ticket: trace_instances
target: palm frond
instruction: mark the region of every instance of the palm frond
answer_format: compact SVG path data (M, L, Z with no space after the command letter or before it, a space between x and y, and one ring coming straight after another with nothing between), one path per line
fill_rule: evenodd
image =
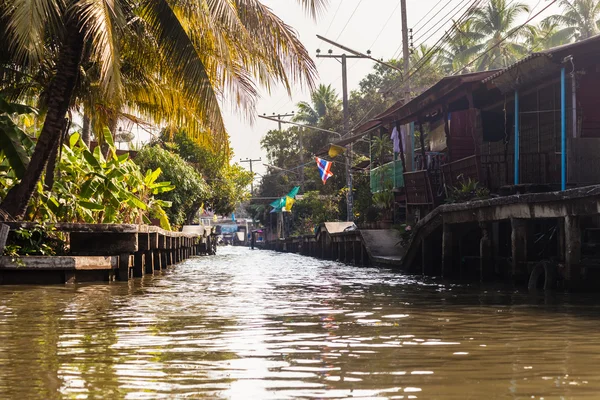
M10 49L15 55L18 62L27 65L37 65L43 57L44 51L46 31L52 35L61 36L63 29L62 20L66 7L64 0L7 0L0 7L0 12L8 19L7 28L7 33L11 40Z
M75 4L75 12L79 12L86 39L92 41L92 54L94 59L100 66L100 73L99 82L108 97L119 103L122 89L120 65L121 61L119 46L119 39L126 23L120 1L110 0L84 0Z

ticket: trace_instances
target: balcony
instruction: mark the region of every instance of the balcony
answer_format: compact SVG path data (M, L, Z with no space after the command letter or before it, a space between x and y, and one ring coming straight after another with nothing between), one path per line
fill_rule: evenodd
M370 175L370 185L372 193L376 193L388 188L396 189L404 187L403 167L401 161L397 160L398 161L393 161L371 170Z

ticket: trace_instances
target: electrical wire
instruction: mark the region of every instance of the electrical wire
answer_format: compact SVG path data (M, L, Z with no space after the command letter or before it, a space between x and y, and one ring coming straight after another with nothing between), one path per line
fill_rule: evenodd
M369 47L369 49L373 47L387 26L398 9L401 3L399 1L396 6L390 14L390 15L380 31L379 32L372 44Z
M433 11L438 5L442 3L443 0L439 0L429 11L429 12L424 15L413 27L413 29L416 29L419 25L429 14L429 13L433 12Z
M448 6L453 2L450 0L439 10L432 16L430 17L429 21L431 21L436 18L439 13L441 12ZM413 35L417 35L421 30L427 26L426 24L415 30L413 27ZM421 37L428 33L432 28L431 26L430 29L420 36ZM442 17L441 21L448 18Z
M510 37L516 33L534 19L547 9L559 0L553 0L541 10L531 17L527 19L524 23L513 29L509 32L498 42L495 45L488 49L473 60L460 68L454 71L449 75L455 75L465 68L470 66L483 57L488 53L493 50ZM401 81L400 84L396 84L395 86L401 86L404 82L412 77L416 73L421 69L424 64L421 64L421 66L413 71L410 75ZM351 132L355 130L366 118L374 108L374 105L363 117L350 131ZM390 93L393 87L383 93L386 94Z
M553 0L541 10L531 17L526 20L523 24L512 30L493 46L480 55L463 67L464 68L468 67L483 57L487 53L491 51L507 40L510 36L514 34L525 26L535 18L551 6L559 0ZM455 75L455 74L460 71L456 71L451 75Z
M338 35L335 40L336 41L340 38L342 34L345 30L349 23L351 21L357 10L363 1L364 0L360 0L357 4L355 8L350 16L346 22L346 23Z
M430 50L430 51L419 60L411 73L408 74L408 76L404 76L400 83L395 83L381 93L384 95L386 95L392 92L396 87L400 87L407 81L423 68L425 64L434 55L433 51L440 41L449 36L452 32L460 23L464 18L468 17L470 11L474 10L479 4L482 0L474 0L472 6L453 24L453 28L442 37ZM360 126L373 110L376 106L374 104L355 125L347 134L349 135L352 132L359 126ZM431 53L431 55L429 59L425 60L426 56Z

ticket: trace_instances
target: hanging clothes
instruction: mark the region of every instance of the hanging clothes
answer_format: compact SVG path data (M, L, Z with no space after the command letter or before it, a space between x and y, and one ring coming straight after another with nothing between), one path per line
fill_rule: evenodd
M392 139L393 143L393 152L396 153L400 153L400 136L397 127L394 126L390 138Z

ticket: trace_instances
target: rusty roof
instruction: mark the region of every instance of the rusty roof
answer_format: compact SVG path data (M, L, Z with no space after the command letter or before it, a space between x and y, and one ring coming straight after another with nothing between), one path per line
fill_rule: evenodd
M391 122L391 120L402 120L413 116L424 108L429 107L435 104L446 96L452 94L458 89L467 84L479 82L491 75L496 73L498 70L484 71L444 77L439 81L421 94L411 100L406 104L397 105L400 101L377 117L381 122Z
M578 42L559 46L539 52L529 54L529 55L505 68L483 79L481 83L486 83L491 82L504 93L514 90L524 84L534 82L546 77L556 72L560 67L565 57L570 56L576 57L592 53L600 54L600 34Z

